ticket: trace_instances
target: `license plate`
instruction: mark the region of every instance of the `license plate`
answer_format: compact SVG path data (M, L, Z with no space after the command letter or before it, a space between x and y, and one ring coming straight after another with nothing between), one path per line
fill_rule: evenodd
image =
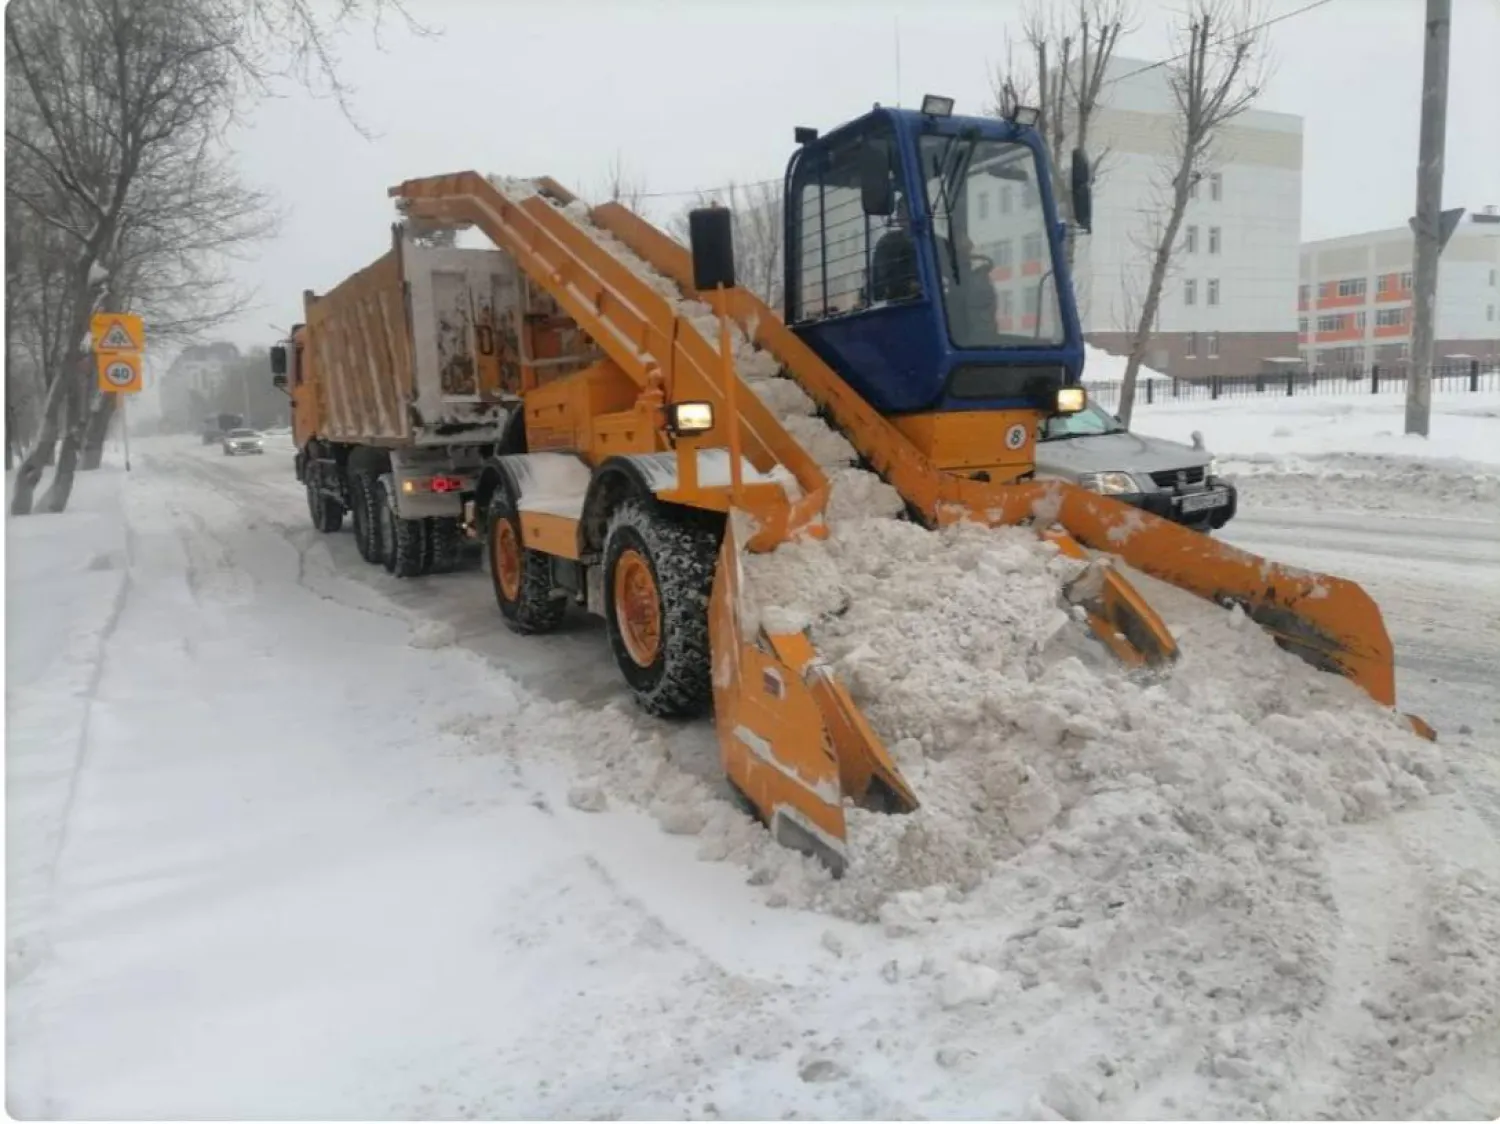
M1181 497L1181 507L1184 512L1193 512L1216 508L1227 505L1228 501L1228 494L1224 492L1206 492L1197 494L1188 495Z

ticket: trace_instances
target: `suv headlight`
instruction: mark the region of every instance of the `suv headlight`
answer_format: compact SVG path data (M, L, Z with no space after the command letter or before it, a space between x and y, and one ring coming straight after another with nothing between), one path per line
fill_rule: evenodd
M1211 457L1206 470L1206 474L1208 478L1216 478L1219 474L1219 465L1216 457Z
M1081 475L1079 479L1080 486L1104 495L1133 494L1143 491L1132 476L1126 472L1112 471L1110 472L1086 473Z

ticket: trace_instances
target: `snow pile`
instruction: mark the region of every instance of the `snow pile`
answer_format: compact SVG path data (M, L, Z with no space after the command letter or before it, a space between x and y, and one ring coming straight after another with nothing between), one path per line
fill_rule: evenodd
M1123 382L1127 366L1127 358L1103 350L1085 342L1084 350L1085 356L1082 378L1085 383ZM1148 381L1170 382L1172 377L1143 365L1137 369L1138 381Z

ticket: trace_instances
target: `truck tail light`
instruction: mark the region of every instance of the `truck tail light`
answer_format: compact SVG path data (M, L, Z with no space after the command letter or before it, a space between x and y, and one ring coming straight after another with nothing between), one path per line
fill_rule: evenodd
M402 491L407 494L418 492L429 492L443 494L463 491L467 483L464 477L449 475L437 475L429 478L406 478L402 483Z

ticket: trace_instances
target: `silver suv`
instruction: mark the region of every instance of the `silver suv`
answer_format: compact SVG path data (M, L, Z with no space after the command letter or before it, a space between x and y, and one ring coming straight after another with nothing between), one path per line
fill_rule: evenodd
M1116 417L1091 402L1080 413L1050 417L1043 424L1036 450L1036 477L1062 479L1183 524L1204 531L1223 527L1235 514L1238 498L1235 487L1219 478L1215 459L1203 448L1129 432Z

